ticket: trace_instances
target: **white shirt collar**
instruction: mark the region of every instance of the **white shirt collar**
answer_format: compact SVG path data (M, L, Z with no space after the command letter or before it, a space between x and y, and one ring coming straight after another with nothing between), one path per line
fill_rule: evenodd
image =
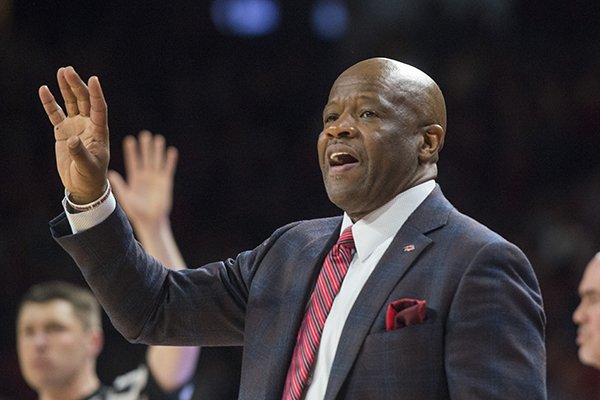
M370 213L355 223L352 230L358 258L364 262L380 244L389 239L391 240L414 211L434 189L436 184L435 180L429 180L405 191L401 193L384 205ZM341 231L352 224L350 217L344 212Z

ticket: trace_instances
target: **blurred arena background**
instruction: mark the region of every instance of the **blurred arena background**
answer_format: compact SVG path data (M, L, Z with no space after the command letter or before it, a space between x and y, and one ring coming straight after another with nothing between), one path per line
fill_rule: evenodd
M600 373L578 363L571 314L578 302L576 288L585 264L600 247L600 8L596 0L304 0L122 1L0 0L0 287L0 396L23 400L35 398L20 377L15 350L15 310L19 297L32 283L57 278L84 283L75 265L51 238L47 222L61 211L62 187L54 166L52 129L37 99L37 88L44 83L57 92L55 73L59 66L72 65L84 76L99 75L108 100L113 168L122 172L121 139L144 128L163 135L180 150L172 217L174 232L190 266L226 257L259 244L276 228L287 222L340 213L325 196L316 159L316 141L330 84L342 70L364 57L386 56L413 64L434 77L446 95L449 122L446 144L441 154L439 183L456 207L473 216L520 246L531 260L541 284L547 313L548 383L549 399L597 399L600 395ZM99 362L100 377L107 380L135 366L143 358L144 346L127 344L105 319L107 343Z

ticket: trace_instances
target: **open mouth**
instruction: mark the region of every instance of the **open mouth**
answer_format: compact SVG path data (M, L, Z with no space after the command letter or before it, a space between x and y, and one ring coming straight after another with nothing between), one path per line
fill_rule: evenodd
M329 162L330 166L341 166L343 165L357 163L358 161L354 156L346 152L333 152L329 157Z

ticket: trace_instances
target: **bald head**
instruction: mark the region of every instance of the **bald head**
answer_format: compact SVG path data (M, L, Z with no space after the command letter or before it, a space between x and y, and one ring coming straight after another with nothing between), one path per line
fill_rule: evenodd
M326 189L330 200L356 221L385 204L400 193L406 190L436 177L438 154L444 142L446 119L444 99L438 85L422 71L403 63L385 58L374 58L357 63L343 72L333 84L323 111L323 128L318 141L319 160Z
M423 125L438 124L445 130L447 126L445 100L439 87L433 79L422 71L410 65L392 59L378 57L361 61L346 69L337 79L334 83L334 87L338 85L343 85L345 80L349 77L367 79L376 81L394 94L396 102L409 106L415 113L421 117Z

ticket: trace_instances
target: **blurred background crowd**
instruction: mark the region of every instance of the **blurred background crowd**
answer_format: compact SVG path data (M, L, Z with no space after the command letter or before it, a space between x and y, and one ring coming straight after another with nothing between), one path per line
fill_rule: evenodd
M84 78L97 73L108 99L113 169L123 172L121 139L144 128L163 135L180 150L172 218L176 238L189 265L230 257L261 243L274 229L290 221L341 213L326 198L316 158L316 139L321 127L321 113L331 83L341 71L362 58L385 55L414 65L431 75L443 89L448 107L448 132L440 160L439 182L451 202L521 247L530 258L541 284L547 316L548 383L549 399L597 399L600 395L600 372L579 364L571 315L577 304L577 285L587 261L600 249L600 10L596 0L208 0L138 1L0 0L0 296L0 395L24 400L35 398L20 376L15 350L15 311L18 299L31 284L50 279L62 279L84 284L76 266L50 237L47 222L61 211L62 187L54 165L52 128L39 104L37 88L44 83L57 93L55 74L59 66L73 65ZM143 360L144 346L127 344L105 319L107 343L99 361L99 376L107 381Z

